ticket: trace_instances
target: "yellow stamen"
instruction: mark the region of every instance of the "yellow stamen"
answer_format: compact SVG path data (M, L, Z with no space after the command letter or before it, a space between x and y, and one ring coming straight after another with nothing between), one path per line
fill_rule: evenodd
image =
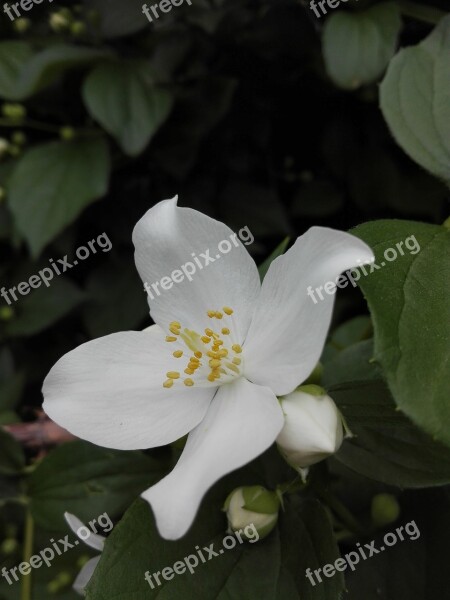
M180 323L176 321L172 321L170 324L170 327L173 327L178 329L181 328L181 323Z
M221 319L223 318L223 314L221 312L217 311L215 312L215 316L217 319Z
M220 351L219 349L218 355L222 358L228 356L228 350L226 349L221 349Z
M163 383L163 387L166 388L171 388L173 385L174 381L172 379L168 379Z
M222 328L221 333L224 335L228 335L230 334L230 330L229 329L225 327L226 328Z
M241 353L242 351L242 349L240 345L239 344L235 344L232 346L232 350L236 353Z
M214 336L214 333L212 329L208 328L205 329L205 334L210 337Z
M194 369L188 367L183 371L187 374L190 375L194 374Z
M183 351L179 350L173 352L173 356L176 358L178 358L182 357L183 353Z
M209 318L214 318L216 313L215 312L215 311L210 310L206 312L208 313L207 314Z
M221 365L221 361L217 359L211 359L209 362L209 366L213 369L220 366Z
M180 333L180 328L176 327L172 325L169 328L170 332L174 334L175 335L179 335Z
M172 342L177 341L177 338L173 336L166 336L166 342Z
M184 385L190 387L194 386L194 381L190 378L188 378L184 380Z
M198 358L194 356L195 357L191 357L190 360L189 358L190 362L194 363L199 364L199 360Z
M211 339L211 338L206 336L202 336L201 338L202 342L204 342L206 344L210 343Z
M201 353L203 352L198 351L194 352L195 357L199 359L202 358L203 354Z
M241 363L241 359L237 357L233 358L232 362L236 365L240 365Z
M213 373L210 373L207 378L210 382L214 382L216 378Z
M223 309L224 313L228 315L232 315L234 310L229 307L223 307Z
M166 373L166 376L170 379L177 379L180 377L180 373L175 371L170 371Z
M234 372L238 374L239 372L240 374L239 368L238 370L237 366L232 363L226 363L227 368L228 368Z

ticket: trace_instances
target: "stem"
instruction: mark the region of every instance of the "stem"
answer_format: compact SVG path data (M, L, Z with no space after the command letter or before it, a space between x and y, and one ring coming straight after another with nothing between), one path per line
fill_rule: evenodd
M320 497L335 514L350 532L359 535L365 535L365 531L347 508L332 494L326 489L321 486L320 487L316 485L314 489Z
M399 3L402 14L417 20L426 22L435 25L447 14L443 11L434 7L430 7L407 0L401 0Z
M28 563L32 555L33 549L34 526L34 522L32 517L30 508L28 507L26 511L25 524L25 533L23 553L23 561ZM31 572L27 575L23 576L21 591L20 600L31 600L32 598L31 591L32 593L32 579Z

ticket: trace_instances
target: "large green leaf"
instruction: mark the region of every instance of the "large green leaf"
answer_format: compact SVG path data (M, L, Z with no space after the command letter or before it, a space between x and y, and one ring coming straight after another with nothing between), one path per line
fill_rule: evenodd
M335 458L355 471L370 478L392 485L408 488L425 487L450 483L450 450L421 431L403 414L397 409L386 385L381 380L340 384L327 390L343 414L350 429L355 437L345 441Z
M365 241L374 251L378 268L371 273L367 266L368 276L361 276L358 284L366 296L372 316L375 333L375 359L381 365L396 403L417 424L436 438L450 445L450 404L447 399L450 380L449 360L450 322L449 288L450 272L449 252L450 248L450 231L444 227L407 221L384 220L363 224L351 232Z
M343 580L340 573L313 588L306 577L305 570L317 568L335 561L339 556L328 515L318 502L287 498L278 526L265 540L254 543L236 543L236 548L227 550L224 542L226 522L218 506L204 505L195 525L185 537L175 542L164 541L158 534L148 505L141 500L133 505L115 529L106 544L101 561L88 588L88 600L104 600L113 597L117 600L149 600L153 598L172 600L195 598L199 600L226 600L230 598L244 598L248 600L305 600L338 600L343 589ZM167 581L159 575L161 586L153 579L154 590L144 578L146 571L151 575L191 555L197 556L197 550L214 543L213 549L218 555L207 560L208 554L204 552L207 564L200 562L193 574L188 571Z
M397 4L390 2L385 2L371 7L365 10L354 12L335 11L326 21L323 34L323 51L326 69L331 79L340 87L347 89L356 89L362 85L374 82L382 75L395 51L398 36L401 26L400 12Z
M85 207L105 194L107 190L110 166L109 152L106 143L100 138L70 142L52 142L40 145L26 152L19 162L9 182L9 205L18 227L26 239L33 255L37 256L44 246L49 242L68 225L72 223Z
M142 152L168 115L173 105L173 97L171 93L154 85L151 78L147 64L126 61L102 63L88 75L83 87L83 95L84 101L91 115L110 133L115 137L125 152L132 156L136 155Z
M33 515L39 525L47 529L62 529L66 527L63 515L65 511L73 512L82 519L91 519L106 511L112 518L123 511L139 494L162 477L161 464L140 452L125 452L101 448L82 441L77 441L63 445L49 454L31 475L29 489Z
M17 88L19 75L23 67L33 55L33 51L31 47L27 42L17 41L5 41L0 43L0 97L7 100L13 100L17 99Z
M401 50L391 62L381 86L381 109L391 131L397 142L410 157L434 175L450 184L450 15L444 18L429 36L418 45Z
M0 95L4 95L8 100L23 100L31 96L52 83L67 70L85 66L102 59L113 56L109 50L63 44L53 45L38 52L33 52L29 45L18 42L5 42L0 45ZM5 56L10 51L15 58Z

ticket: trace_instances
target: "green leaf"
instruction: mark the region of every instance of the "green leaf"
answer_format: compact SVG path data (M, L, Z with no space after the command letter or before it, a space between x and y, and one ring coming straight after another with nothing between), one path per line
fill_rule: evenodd
M83 95L84 101L90 113L109 133L115 137L126 154L134 156L142 152L170 113L173 103L173 95L168 91L158 87L152 82L147 64L127 61L104 63L95 68L86 79L83 88Z
M21 372L13 375L4 381L0 381L0 411L12 410L18 403L22 395L25 384L25 374Z
M380 379L381 375L377 366L373 361L373 340L366 340L352 345L336 354L334 358L325 363L322 378L322 385L326 388L342 383L357 381L365 381L373 379Z
M21 472L25 466L25 457L21 446L11 435L0 428L0 475L14 475Z
M345 441L335 458L355 471L370 478L391 485L408 488L425 487L450 483L450 450L423 433L406 417L396 407L385 383L381 381L371 381L343 384L330 388L329 393L343 414L348 425L355 437Z
M258 268L259 274L262 282L270 266L273 261L284 253L289 243L290 239L289 237L286 237L275 249L270 255Z
M100 17L100 29L103 36L109 38L126 36L137 32L149 26L149 22L142 13L142 0L127 0L126 4L121 0L84 0L87 9L96 11Z
M14 71L14 79L10 79L9 100L24 100L51 84L67 70L82 67L112 56L111 52L107 50L63 44L55 44L37 53L23 48L20 53L21 59Z
M5 41L0 43L0 97L6 100L17 100L17 84L20 73L23 67L30 59L33 55L33 49L27 42L17 41Z
M401 19L398 4L391 2L385 2L361 11L353 12L336 11L326 21L323 33L323 52L327 73L336 85L342 88L351 90L375 81L382 75L395 51L399 32L401 27Z
M449 184L450 180L450 79L448 75L450 68L450 16L446 16L426 39L416 46L403 49L393 59L381 85L380 96L382 112L396 141L407 154L420 165Z
M33 515L40 526L50 530L60 530L66 527L63 515L65 511L73 512L83 520L90 520L106 511L111 518L119 514L143 491L149 487L162 476L162 465L139 451L124 452L101 448L82 441L76 441L64 445L56 449L45 458L31 475L29 487Z
M44 246L54 239L56 235L75 220L85 207L105 194L107 190L110 167L109 150L103 139L93 139L70 142L51 142L37 146L26 152L19 162L10 180L8 202L19 229L25 237L33 255L37 256Z
M64 317L81 303L84 298L84 295L77 286L67 279L60 278L50 282L50 287L46 287L42 284L40 288L31 291L27 296L23 298L19 295L20 301L18 308L18 312L16 316L6 324L5 329L6 334L12 337L29 336L34 335L44 330Z
M360 278L358 283L367 298L375 331L375 358L382 368L396 403L413 421L437 439L450 445L450 405L448 401L448 390L450 386L449 354L450 328L450 316L448 300L450 269L448 258L450 247L450 231L444 227L407 221L384 220L364 224L352 230L353 234L365 241L374 251L378 268L374 272Z
M235 548L227 549L226 544L232 545L234 538L227 538L224 545L226 522L218 507L203 506L194 526L182 539L172 542L162 539L158 534L148 505L140 500L131 507L108 539L101 560L89 585L87 599L92 600L104 600L113 597L117 600L149 600L153 598L176 600L195 597L199 600L226 600L230 598L244 598L248 600L301 600L337 600L343 589L343 579L340 573L313 588L307 579L305 569L321 567L336 560L339 556L328 515L317 501L301 501L297 498L287 497L284 512L280 513L279 525L264 541L240 544L235 537ZM190 555L198 558L198 566L193 573L175 574L169 582L161 576L161 571ZM208 553L204 551L205 565L198 556L197 551L214 543L213 550L218 554L208 559ZM148 570L150 576L159 571L160 587L152 577L153 588L143 577Z

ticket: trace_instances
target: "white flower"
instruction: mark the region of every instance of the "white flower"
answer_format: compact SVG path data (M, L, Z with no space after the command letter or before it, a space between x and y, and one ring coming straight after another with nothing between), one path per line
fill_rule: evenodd
M149 301L151 315L156 324L148 331L115 333L84 344L61 358L44 381L44 408L52 419L75 435L99 445L120 449L142 449L168 444L189 433L186 445L178 463L170 474L141 495L152 506L160 534L167 539L178 539L190 528L204 494L218 479L254 459L274 442L283 426L284 418L277 396L290 393L310 374L319 359L331 320L333 296L325 295L323 301L314 305L307 296L307 286L318 287L361 262L374 260L367 245L352 235L316 226L299 238L291 249L273 262L261 285L256 264L241 243L219 258L214 250L219 242L234 235L227 226L192 209L178 207L176 198L158 203L138 222L133 233L136 265L143 281L148 283L165 281L165 287ZM204 254L210 248L214 262L198 269L194 277L169 286L168 277L186 263Z
M285 418L285 424L278 436L276 442L281 452L289 464L304 474L305 469L335 453L341 446L344 436L344 430L342 418L334 402L321 387L313 385L306 385L281 399L281 405Z
M64 516L71 529L83 543L96 550L103 551L105 540L103 536L90 532L87 538L81 536L79 532L80 528L89 531L82 521L73 514L66 512ZM83 567L75 580L73 587L74 590L81 595L85 595L84 589L85 589L89 582L101 557L97 556L89 560Z
M226 500L224 508L226 512L230 532L245 532L246 527L252 527L252 533L257 532L260 540L266 537L273 529L277 522L280 505L280 501L276 493L265 489L261 486L248 486L237 488L231 492Z

